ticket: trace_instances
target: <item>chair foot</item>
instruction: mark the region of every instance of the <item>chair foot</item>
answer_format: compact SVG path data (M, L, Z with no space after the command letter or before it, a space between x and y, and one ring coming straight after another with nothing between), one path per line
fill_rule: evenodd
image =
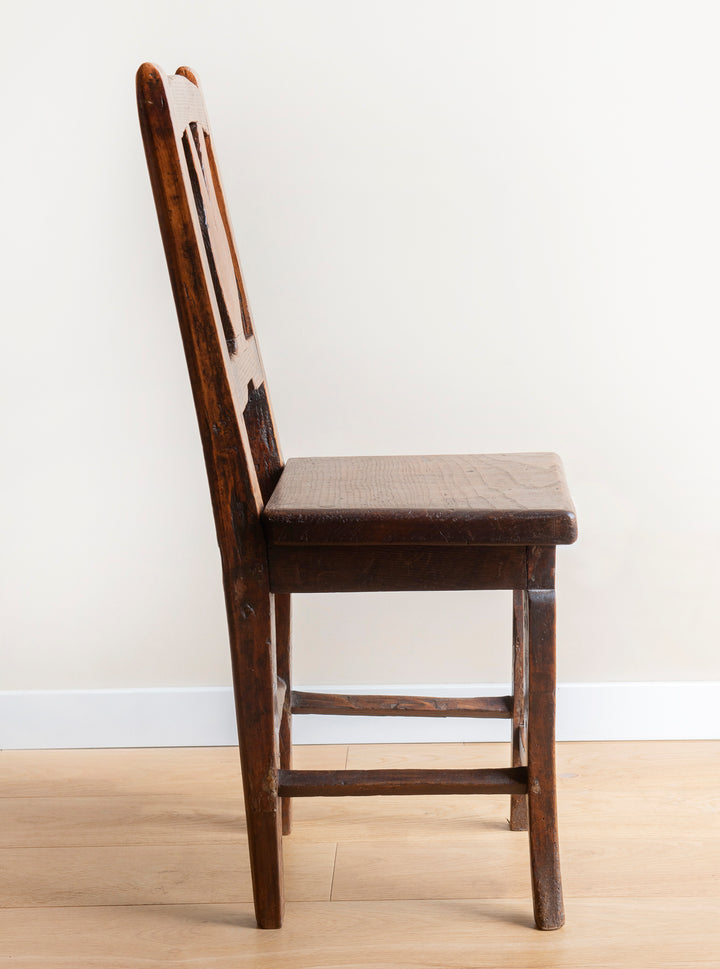
M565 923L565 919L564 910L562 910L553 918L548 918L546 921L538 920L537 914L535 918L536 922L536 928L542 931L556 931L562 928Z
M281 827L278 813L259 812L248 812L247 821L255 912L258 928L275 929L281 927L284 913L283 875Z

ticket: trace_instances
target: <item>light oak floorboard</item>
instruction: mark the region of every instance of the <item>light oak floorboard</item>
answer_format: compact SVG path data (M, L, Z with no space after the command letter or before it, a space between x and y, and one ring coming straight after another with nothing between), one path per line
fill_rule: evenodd
M339 900L389 899L449 899L507 897L528 897L530 882L527 836L508 832L507 836L466 843L345 843L338 846L332 898ZM697 838L680 840L589 839L560 841L564 889L569 896L588 897L650 895L684 897L720 895L720 838L708 839L699 834Z
M483 967L538 969L686 969L720 965L720 742L561 744L558 748L561 848L568 922L559 933L540 933L533 929L527 835L507 830L507 797L469 797L296 799L294 832L285 841L288 906L285 928L275 933L254 928L237 752L234 748L107 751L14 751L0 753L0 964L28 969L154 969L161 966L384 969ZM507 765L508 745L424 745L297 748L294 763L307 768Z
M26 909L0 913L0 965L27 969L166 969L171 966L210 969L451 969L717 969L720 944L720 908L715 898L569 899L565 929L547 934L535 931L526 901L509 899L372 902L289 903L282 931L257 931L250 905L191 905L97 908Z
M244 804L238 784L236 791L225 796L190 795L0 798L0 847L179 844L235 844L245 836ZM292 842L317 842L320 829L326 842L401 842L454 841L466 843L508 831L509 802L507 797L470 796L398 797L363 798L308 798L295 800ZM682 836L698 831L703 837L720 836L720 795L707 790L691 797L676 791L648 794L623 791L586 792L581 780L561 785L559 800L560 820L563 842L610 825L616 838L663 839L670 829Z
M253 901L247 847L239 843L234 846L200 845L41 848L3 849L0 853L0 907L50 906L135 905L240 902ZM289 900L329 900L336 846L323 843L308 845L288 843L285 853L286 894Z
M0 798L0 847L61 846L67 845L84 846L186 844L244 844L246 829L242 792L236 784L237 790L225 796L185 795L70 797L61 798L51 797Z
M0 751L0 797L34 797L155 795L160 794L186 795L194 793L232 795L241 790L239 754L235 747L217 748L154 748L95 750L18 750ZM348 748L344 745L295 747L295 767L311 769L340 769L345 766Z
M361 841L470 841L483 838L489 831L501 836L508 830L509 799L498 796L435 796L427 798L399 797L297 799L294 806L293 838L297 840L313 840L321 826L327 839L342 842ZM561 790L559 794L559 811L561 838L564 842L573 837L610 828L614 837L663 839L669 830L685 835L696 831L704 836L720 836L720 795L705 791L689 797L678 794L644 794L621 791L608 791L591 795L584 792Z
M708 790L708 773L720 753L720 741L629 741L625 742L587 742L561 743L557 745L558 782L582 779L584 790L615 791L620 777L627 782L622 787L651 791L665 790L669 787L685 792L691 789ZM500 767L508 764L509 748L507 744L495 743L354 745L349 748L347 767L352 769L422 767L472 768L477 767Z

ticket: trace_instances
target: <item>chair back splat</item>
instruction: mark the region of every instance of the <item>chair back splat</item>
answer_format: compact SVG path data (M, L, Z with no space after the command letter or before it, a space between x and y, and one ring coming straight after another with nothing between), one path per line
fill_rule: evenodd
M279 928L283 917L282 834L290 834L292 797L398 794L509 794L511 829L529 831L532 893L536 925L543 929L559 929L564 920L557 833L554 750L555 698L555 548L577 538L575 515L559 458L553 454L521 454L332 458L297 458L282 462L266 382L225 203L204 103L195 74L184 66L169 77L152 64L142 64L137 75L138 108L148 166L186 356L205 459L222 564L256 919L261 928ZM291 689L291 593L400 590L503 589L513 590L512 696L459 698L312 694ZM292 769L291 717L304 714L502 718L511 722L511 765L494 769L313 771Z

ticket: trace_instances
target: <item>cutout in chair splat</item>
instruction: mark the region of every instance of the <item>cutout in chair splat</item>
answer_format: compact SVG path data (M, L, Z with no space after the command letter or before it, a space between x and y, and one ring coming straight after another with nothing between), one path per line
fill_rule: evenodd
M283 465L279 455L279 446L276 439L270 406L264 381L256 388L254 380L249 380L247 387L247 402L243 415L244 422L247 430L256 474L264 503L268 501L280 477Z
M221 194L218 189L211 151L209 136L195 121L183 132L182 141L203 241L221 322L230 356L238 353L238 331L242 331L246 339L253 334L242 286L241 277Z
M221 186L210 135L204 131L204 139L210 176L215 187L216 200L224 228L232 263L235 278L235 282L240 308L243 331L247 339L254 334L250 310L244 288L242 276L234 244L232 232Z

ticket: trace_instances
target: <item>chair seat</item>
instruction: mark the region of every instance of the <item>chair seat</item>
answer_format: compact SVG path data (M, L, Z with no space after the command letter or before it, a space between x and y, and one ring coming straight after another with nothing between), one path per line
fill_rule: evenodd
M430 545L544 545L571 544L577 537L575 512L559 457L552 452L482 455L329 457L289 459L262 516L269 545L375 545Z

